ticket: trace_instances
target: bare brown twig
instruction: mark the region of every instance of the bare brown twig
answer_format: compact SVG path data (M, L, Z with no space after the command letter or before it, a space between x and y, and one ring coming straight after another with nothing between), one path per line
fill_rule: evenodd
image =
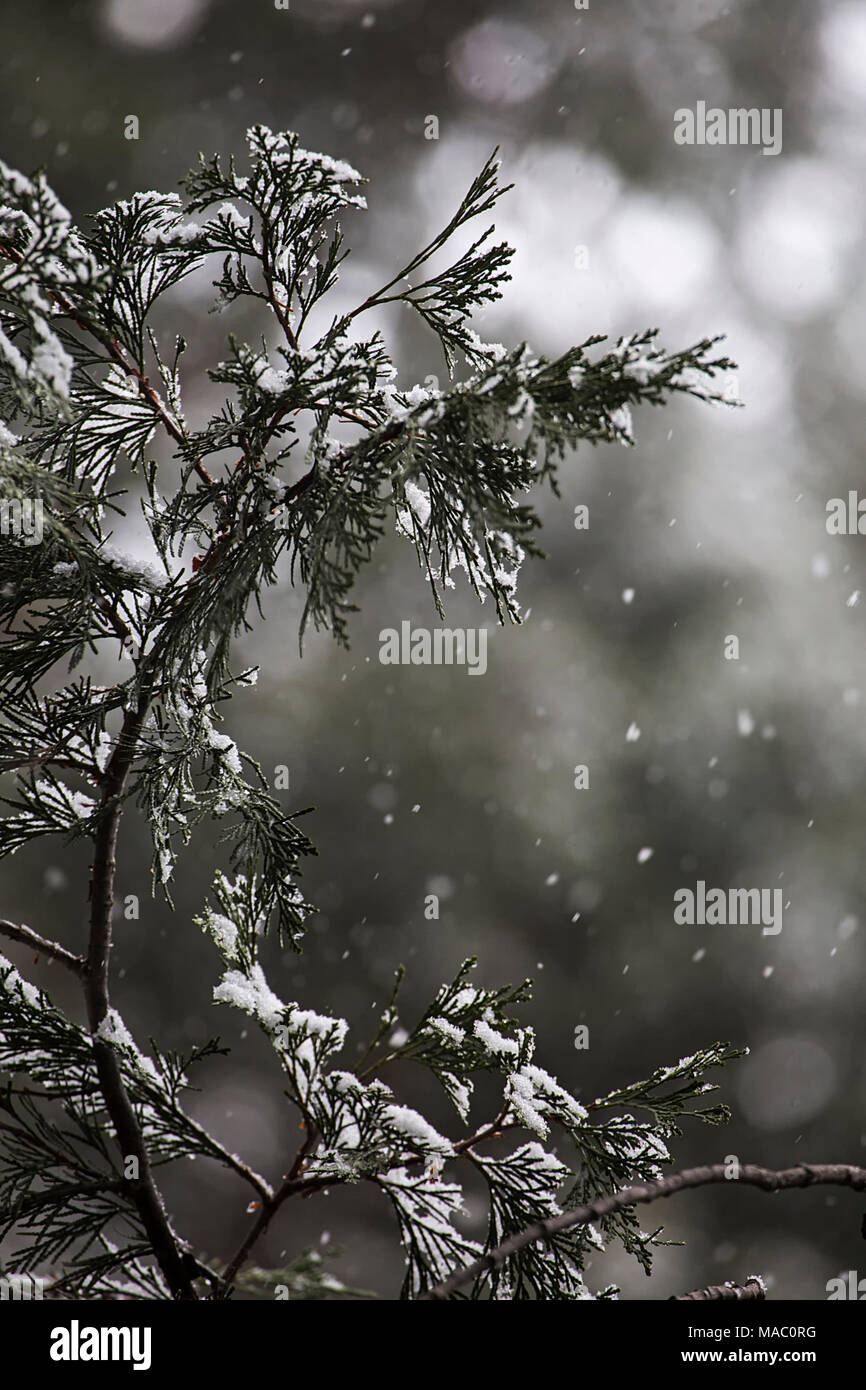
M710 1286L672 1297L671 1301L732 1301L763 1300L767 1297L764 1284L755 1276L749 1276L743 1285L738 1285L732 1282Z
M82 978L86 971L86 962L82 957L71 952L58 943L47 940L27 926L0 920L0 934L8 939L27 946L55 961L64 965Z

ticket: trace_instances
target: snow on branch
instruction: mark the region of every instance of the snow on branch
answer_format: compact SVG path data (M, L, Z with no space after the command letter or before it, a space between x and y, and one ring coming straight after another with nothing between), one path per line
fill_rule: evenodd
M727 1163L692 1168L671 1174L653 1183L637 1184L579 1207L533 1223L453 1274L422 1296L431 1299L446 1299L465 1285L501 1265L518 1252L537 1243L548 1244L563 1232L641 1203L650 1203L682 1191L719 1183L743 1184L771 1192L800 1189L818 1185L844 1186L857 1191L866 1190L866 1168L842 1164L801 1164L785 1170L771 1170L752 1164L740 1165L738 1180L732 1181Z

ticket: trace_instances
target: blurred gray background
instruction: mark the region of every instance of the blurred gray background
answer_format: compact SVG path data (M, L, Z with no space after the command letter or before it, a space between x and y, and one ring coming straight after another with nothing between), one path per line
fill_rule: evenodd
M307 890L320 907L301 957L271 955L270 982L283 998L347 1017L355 1044L369 1037L399 962L409 967L402 1018L408 1023L469 953L486 984L534 976L538 1060L586 1100L721 1037L752 1050L719 1078L735 1117L727 1131L690 1127L676 1150L677 1162L864 1160L863 831L866 540L826 534L825 504L863 481L866 6L846 0L594 0L582 11L569 0L292 0L287 12L264 0L103 0L3 2L2 158L26 171L41 164L76 218L138 188L174 189L198 151L244 154L244 129L255 120L298 131L306 145L349 160L369 176L369 213L345 219L352 254L336 294L338 305L387 278L445 221L494 144L514 189L499 206L497 230L518 249L506 297L476 321L483 337L555 353L597 331L615 334L657 326L670 349L724 332L744 410L711 409L689 400L635 415L636 449L583 447L563 468L563 500L543 499L547 560L525 566L519 588L527 623L490 634L488 673L379 665L379 629L436 620L410 545L390 538L359 586L349 654L317 637L297 656L298 598L281 588L242 656L263 666L257 688L236 699L227 729L266 767L290 766L287 808L317 807L305 823L321 854L307 865ZM209 998L218 973L213 951L194 925L220 851L199 836L178 875L175 914L150 896L146 828L130 814L124 826L119 889L142 897L140 921L117 920L115 1002L138 1037L183 1047L219 1032L234 1051L202 1068L193 1109L272 1178L284 1171L299 1142L263 1043ZM775 1298L824 1299L827 1279L865 1263L858 1198L821 1192L769 1196L728 1187L685 1195L653 1214L686 1246L659 1252L655 1281L616 1253L594 1262L589 1283L621 1282L626 1297L663 1297L701 1284L763 1272ZM388 1212L377 1195L357 1188L286 1209L260 1254L273 1265L327 1232L344 1278L395 1297L403 1265ZM86 851L47 843L0 866L2 914L79 943L86 918ZM247 1226L246 1197L232 1178L204 1166L165 1183L176 1225L212 1256L231 1253ZM702 877L708 885L783 888L784 930L676 926L672 893ZM756 147L678 147L672 112L697 103L783 109L783 152L769 159ZM227 322L207 315L207 285L198 281L177 300L173 325L190 339L185 405L194 420L214 403L191 376L220 357ZM381 318L407 385L443 368L417 325L399 313ZM75 1010L66 978L11 951L27 972ZM494 620L458 587L447 610L450 625ZM445 1126L449 1114L409 1075L403 1092ZM440 921L424 920L424 895L441 896ZM740 637L740 662L722 658L726 634ZM574 765L590 766L590 790L573 789ZM590 530L574 530L577 504L590 506ZM589 1026L590 1050L574 1050L574 1028ZM139 116L140 139L123 139L127 115ZM424 139L426 116L438 116L439 141Z

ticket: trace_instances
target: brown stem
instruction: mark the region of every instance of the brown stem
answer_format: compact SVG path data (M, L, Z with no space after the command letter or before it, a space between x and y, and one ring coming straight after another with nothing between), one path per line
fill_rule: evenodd
M101 796L102 817L94 838L94 859L90 889L91 898L90 933L84 986L89 1024L93 1038L95 1064L107 1112L124 1159L136 1158L139 1177L126 1183L158 1263L174 1298L194 1301L197 1297L185 1260L169 1222L153 1176L140 1125L124 1085L118 1053L111 1043L101 1038L98 1031L108 1016L110 1005L108 980L111 946L117 842L123 794L149 704L149 689L144 689L136 707L127 711L120 736L107 766Z
M25 925L16 924L0 919L0 934L11 940L30 947L38 952L64 965L80 977L84 976L87 967L84 958L69 951L60 944L47 940Z
M185 1119L186 1125L199 1136L208 1149L210 1156L227 1166L252 1187L263 1201L269 1200L273 1195L273 1190L264 1178L242 1160L219 1144L210 1134L187 1115Z
M507 1105L494 1120L472 1135L454 1144L454 1150L456 1154L466 1154L469 1158L473 1157L471 1150L473 1146L489 1139L501 1137L502 1132L506 1129L520 1128L520 1126L513 1124L505 1126L504 1122L508 1111Z
M748 1164L740 1166L738 1179L731 1179L729 1165L717 1164L698 1167L671 1174L655 1182L634 1185L543 1221L536 1223L513 1236L421 1295L423 1300L442 1300L481 1275L500 1266L513 1255L536 1241L547 1241L553 1236L572 1227L600 1219L639 1203L648 1203L686 1189L727 1182L733 1186L744 1184L772 1192L818 1185L846 1186L858 1191L866 1189L866 1168L839 1164L814 1165L805 1163L786 1170L771 1170Z
M338 1180L334 1178L303 1178L305 1162L321 1136L318 1128L308 1119L307 1135L296 1156L281 1188L264 1201L256 1219L223 1274L223 1296L227 1298L236 1276L259 1239L263 1236L282 1204L294 1195L308 1196L327 1187L334 1186ZM473 1161L472 1146L500 1135L507 1110L503 1110L496 1119L472 1135L454 1144L454 1154ZM424 1160L418 1158L400 1160L407 1166Z
M672 1301L764 1300L766 1296L765 1286L754 1276L750 1276L742 1286L731 1282L720 1285L710 1286L672 1297Z
M124 647L131 635L130 628L119 615L115 606L100 595L96 600L96 605L108 620L115 634Z
M336 1184L334 1178L318 1178L306 1179L289 1177L270 1199L262 1202L261 1209L256 1219L222 1274L222 1298L228 1297L238 1273L254 1247L267 1230L280 1208L287 1199L295 1195L306 1196Z

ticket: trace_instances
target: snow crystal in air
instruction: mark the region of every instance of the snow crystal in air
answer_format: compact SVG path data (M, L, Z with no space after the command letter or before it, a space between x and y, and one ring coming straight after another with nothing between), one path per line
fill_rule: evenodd
M823 553L818 553L813 556L811 564L811 569L813 577L821 579L826 578L830 571L830 566L828 558Z

